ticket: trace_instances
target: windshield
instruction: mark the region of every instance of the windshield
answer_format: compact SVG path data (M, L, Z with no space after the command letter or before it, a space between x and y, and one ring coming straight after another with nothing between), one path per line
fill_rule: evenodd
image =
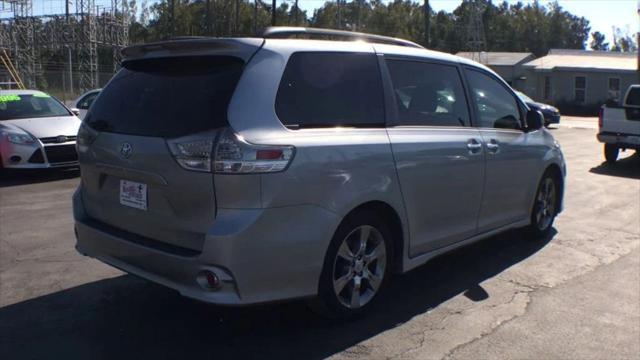
M0 93L0 121L7 120L30 118L46 117L67 116L71 115L67 109L58 101L45 93L25 94L10 94L8 95Z
M530 103L534 103L535 101L523 93L518 91L516 91L517 95L525 102Z

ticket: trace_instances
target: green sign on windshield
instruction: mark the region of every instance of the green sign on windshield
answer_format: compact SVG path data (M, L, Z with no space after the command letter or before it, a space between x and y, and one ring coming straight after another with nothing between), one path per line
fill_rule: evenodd
M7 102L19 101L22 99L17 95L0 95L0 103Z

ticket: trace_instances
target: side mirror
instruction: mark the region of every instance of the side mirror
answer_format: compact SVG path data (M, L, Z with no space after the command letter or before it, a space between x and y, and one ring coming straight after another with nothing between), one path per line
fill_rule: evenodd
M80 110L77 108L71 108L70 110L74 115L79 117L80 115Z
M532 131L537 130L543 127L544 125L544 118L541 112L536 110L529 110L526 115L527 127L528 130Z

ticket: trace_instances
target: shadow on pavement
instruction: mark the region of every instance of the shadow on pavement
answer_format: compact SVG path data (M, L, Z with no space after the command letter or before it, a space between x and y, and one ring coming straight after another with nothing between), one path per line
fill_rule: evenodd
M613 164L609 164L605 162L597 166L590 169L590 172L596 174L623 177L636 179L640 179L640 153L636 152L635 154L620 160ZM630 152L634 150L626 150Z
M198 303L181 297L175 292L128 275L97 281L5 307L0 309L0 359L34 358L84 359L91 358L121 359L130 358L263 358L324 358L399 325L457 295L463 293L474 301L481 301L491 296L479 284L539 251L551 240L527 241L519 232L513 231L483 241L442 256L407 274L395 277L370 316L350 322L335 322L319 318L308 310L302 301L297 302L238 308L228 308Z
M7 187L31 184L62 180L73 178L80 176L80 171L78 167L71 167L73 168L59 169L17 170L13 170L9 171L5 170L0 171L0 188Z

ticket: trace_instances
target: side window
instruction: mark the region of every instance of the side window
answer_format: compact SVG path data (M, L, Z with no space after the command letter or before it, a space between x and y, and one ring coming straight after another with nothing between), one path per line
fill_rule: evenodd
M277 115L283 124L292 129L305 128L346 126L369 127L384 127L385 123L384 114L382 84L376 56L372 54L299 52L290 57L278 90L275 107Z
M640 87L634 87L629 90L626 100L626 104L624 105L631 106L640 106Z
M470 122L467 104L460 76L456 67L447 65L420 62L404 60L386 60L393 85L398 111L398 121L400 125L447 126L469 126Z
M470 90L478 112L477 126L488 128L521 129L521 118L519 106L513 94L508 91L505 86L490 76L478 71L467 69L466 73L470 86Z
M78 104L78 109L87 110L91 105L99 94L97 91L96 93L92 93L85 96Z

